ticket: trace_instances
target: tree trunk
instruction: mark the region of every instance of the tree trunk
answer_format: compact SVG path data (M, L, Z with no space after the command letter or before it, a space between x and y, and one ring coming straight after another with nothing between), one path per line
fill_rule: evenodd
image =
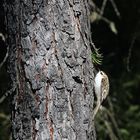
M12 102L12 125L13 139L16 140L95 140L95 133L92 120L92 114L94 98L93 91L93 83L94 75L93 73L94 69L91 58L90 41L90 35L89 14L87 0L10 0L12 1L7 0L5 7L6 15L7 16L8 44L10 45L9 60L10 63L9 68L11 79L16 87Z

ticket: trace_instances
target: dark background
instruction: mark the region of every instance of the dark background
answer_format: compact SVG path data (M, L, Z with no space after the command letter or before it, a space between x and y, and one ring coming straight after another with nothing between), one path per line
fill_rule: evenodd
M108 0L101 18L97 20L91 21L91 28L93 41L96 47L101 49L98 51L103 54L103 58L102 65L98 67L108 74L110 81L110 94L108 100L104 104L105 108L110 111L113 115L113 119L115 120L116 126L115 125L110 117L104 111L98 115L98 121L96 122L97 136L99 140L116 140L114 139L123 140L140 140L140 60L140 0L115 0L115 3L120 14L118 17L112 5L111 0ZM8 140L11 132L10 127L10 99L6 98L0 105L0 140ZM9 84L9 78L7 72L7 61L0 70L0 98L8 90ZM2 4L4 0L0 0L0 32L6 37L6 30L4 24L4 10ZM6 47L5 43L0 35L0 63L2 62L6 54ZM94 0L94 4L100 9L102 6L103 0ZM112 28L110 26L111 21L115 26L117 33L113 32ZM110 22L107 22L103 19L106 19ZM100 14L96 10L94 12ZM109 127L113 131L109 131Z

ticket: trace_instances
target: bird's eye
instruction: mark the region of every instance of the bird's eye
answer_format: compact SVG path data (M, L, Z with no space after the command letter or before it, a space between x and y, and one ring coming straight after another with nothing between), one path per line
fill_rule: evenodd
M100 71L101 75L103 75L103 73L104 72Z

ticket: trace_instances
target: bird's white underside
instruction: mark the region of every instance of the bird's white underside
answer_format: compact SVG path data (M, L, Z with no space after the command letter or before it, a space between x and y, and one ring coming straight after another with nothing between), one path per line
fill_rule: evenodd
M94 84L95 88L95 92L96 94L100 94L101 90L101 81L103 77L100 73L101 72L98 72L95 78L95 83Z

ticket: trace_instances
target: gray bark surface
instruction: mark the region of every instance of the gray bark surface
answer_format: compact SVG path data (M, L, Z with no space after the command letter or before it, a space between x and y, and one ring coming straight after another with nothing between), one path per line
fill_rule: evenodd
M91 140L95 140L95 133L92 121L92 114L94 98L93 91L93 83L94 75L93 73L94 69L91 58L90 41L90 35L89 14L87 0L20 0L7 1L5 8L7 15L7 28L9 36L8 43L10 44L9 67L10 75L14 85L16 85L16 90L13 97L12 106L12 123L13 139L18 140Z

